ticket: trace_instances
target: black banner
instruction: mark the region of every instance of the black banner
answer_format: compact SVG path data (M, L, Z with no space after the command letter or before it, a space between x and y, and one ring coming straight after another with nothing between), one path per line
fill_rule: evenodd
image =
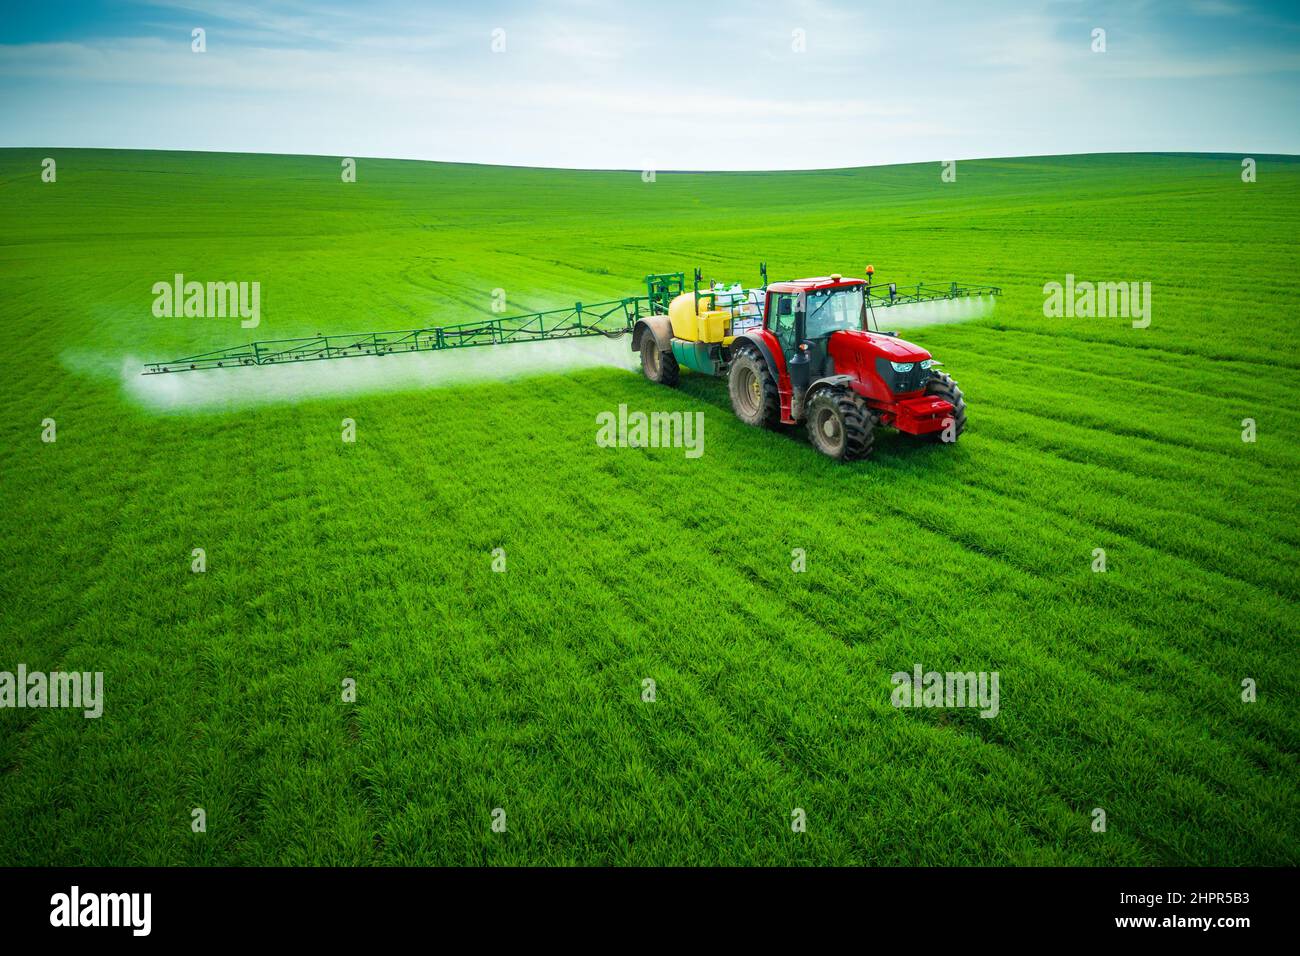
M1182 943L1196 938L1230 946L1260 930L1278 932L1290 922L1284 912L1294 871L1254 869L987 869L647 870L228 869L0 869L0 913L6 939L77 934L79 942L156 940L209 943L252 940L372 941L437 927L439 932L460 928L488 935L562 932L569 937L655 939L688 918L739 937L837 933L869 938L903 932L907 938L951 945L983 939L1133 937Z

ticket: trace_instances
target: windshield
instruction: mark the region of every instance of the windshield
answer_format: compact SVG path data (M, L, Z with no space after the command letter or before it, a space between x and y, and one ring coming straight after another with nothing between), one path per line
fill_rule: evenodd
M867 328L865 321L863 286L855 286L843 288L815 291L807 294L805 333L806 338L813 339L827 336L838 330L863 330Z

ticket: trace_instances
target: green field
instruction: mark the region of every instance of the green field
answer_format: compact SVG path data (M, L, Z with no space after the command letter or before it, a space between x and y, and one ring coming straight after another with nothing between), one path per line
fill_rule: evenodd
M1258 182L1242 183L1239 156L1109 155L962 162L953 184L933 164L797 173L639 175L360 160L356 184L340 183L338 158L111 151L1 149L0 669L103 671L104 716L54 709L0 709L0 864L1292 864L1300 862L1297 567L1300 443L1296 265L1300 258L1300 158L1259 156ZM518 311L634 295L644 273L684 270L753 283L762 258L776 279L876 268L878 279L990 282L1005 290L992 318L907 332L943 360L970 399L970 428L956 447L929 447L890 433L867 464L838 465L813 452L801 433L752 430L732 417L724 381L686 375L675 393L615 367L420 387L386 369L343 394L321 394L348 362L275 368L193 374L238 397L227 407L159 408L131 389L136 364L260 338L413 327L490 316L494 288ZM248 332L234 319L154 318L151 286L173 277L261 282L262 326ZM633 410L704 412L705 452L597 447L596 416L623 403ZM1000 673L1000 713L892 707L890 674L925 669ZM1152 283L1152 320L1043 317L1043 283L1078 278ZM42 157L58 160L57 183L40 182ZM206 550L207 572L191 573L191 549ZM191 832L192 809L205 809L207 832ZM342 419L356 420L357 442L341 441ZM808 570L792 573L792 549L805 549ZM792 832L792 809L806 811L807 832Z

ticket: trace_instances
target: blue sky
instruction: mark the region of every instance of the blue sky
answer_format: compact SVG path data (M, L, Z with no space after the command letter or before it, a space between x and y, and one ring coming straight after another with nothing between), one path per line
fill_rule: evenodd
M29 4L0 13L0 146L122 147L378 156L523 165L639 169L741 169L816 168L1013 155L1140 150L1300 154L1300 17L1296 5L1224 0L1097 2L1058 0L878 4L827 0L617 3L606 0L546 0L542 2L202 2L155 0L149 2ZM206 33L206 53L191 51L194 28ZM1105 52L1094 52L1096 29L1105 30Z

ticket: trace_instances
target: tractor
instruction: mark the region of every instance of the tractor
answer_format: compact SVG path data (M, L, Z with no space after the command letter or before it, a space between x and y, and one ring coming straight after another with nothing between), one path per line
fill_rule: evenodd
M893 283L885 293L872 288L873 267L867 266L866 279L834 275L769 283L762 265L763 288L747 291L715 284L702 294L698 268L693 291L682 290L667 302L666 312L637 319L630 347L639 353L644 377L659 384L677 386L682 366L701 373L726 377L733 411L746 424L767 428L805 423L811 443L823 454L840 461L866 460L872 452L875 429L882 425L930 441L955 442L966 428L966 403L960 388L928 351L878 327L874 308L908 302ZM649 276L651 300L667 298L665 286L655 287ZM954 283L942 298L955 298L968 292ZM926 301L940 296L923 294L919 288L914 301Z

